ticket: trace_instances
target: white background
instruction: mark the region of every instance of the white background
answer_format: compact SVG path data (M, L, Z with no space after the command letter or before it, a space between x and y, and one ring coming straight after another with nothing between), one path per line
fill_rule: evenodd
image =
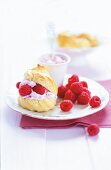
M68 129L52 129L48 130L44 129L28 130L23 130L18 127L20 119L20 114L11 114L6 112L4 99L8 89L9 88L22 78L24 71L28 68L36 65L39 56L49 50L45 42L46 36L46 26L51 20L55 23L57 31L66 30L70 30L74 32L88 32L99 36L108 37L110 43L111 31L111 21L110 23L111 9L110 0L45 0L1 0L0 3L0 70L1 74L0 89L0 103L1 107L2 141L2 170L56 170L65 170L69 169L84 170L109 170L111 167L110 163L111 149L111 129L102 129L98 138L92 138L88 136L84 128L79 127L77 128L73 127ZM93 74L91 78L100 79L111 78L111 69L110 65L111 57L111 47L109 42L109 45L104 47L94 54L93 53L93 58L90 58L89 65L98 70L98 74Z
M54 22L56 27L56 31L65 30L69 30L75 32L88 32L99 35L111 37L111 25L110 18L111 14L110 5L110 0L80 0L76 1L72 0L26 0L1 0L0 3L0 44L1 44L0 57L2 64L0 70L4 68L4 63L8 69L10 76L7 80L8 82L10 78L10 84L14 80L13 77L15 74L16 70L19 70L19 75L23 74L24 67L28 68L33 65L37 62L37 58L46 51L45 46L43 49L43 41L38 41L46 38L46 26L50 21ZM10 67L7 59L13 62ZM26 57L27 63L23 59ZM16 80L18 80L18 76L17 74ZM3 82L4 77L1 81ZM21 63L19 64L15 64L16 63ZM7 75L4 76L7 77Z

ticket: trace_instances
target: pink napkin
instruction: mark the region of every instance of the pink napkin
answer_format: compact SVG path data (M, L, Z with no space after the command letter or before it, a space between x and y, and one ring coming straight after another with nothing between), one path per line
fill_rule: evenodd
M108 90L110 97L110 98L109 102L105 108L98 112L92 115L77 119L69 120L46 120L33 118L23 115L21 118L20 127L25 128L56 128L72 126L79 125L87 126L93 123L95 123L99 125L101 127L111 127L111 80L108 80L104 81L98 82L102 85Z

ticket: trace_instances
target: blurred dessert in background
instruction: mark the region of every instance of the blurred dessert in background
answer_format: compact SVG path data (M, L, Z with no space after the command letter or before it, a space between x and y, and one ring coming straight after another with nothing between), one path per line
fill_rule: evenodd
M50 53L49 55L47 55L42 58L41 57L41 62L47 64L56 64L65 63L66 61L67 60L63 57L55 54L53 57Z
M65 32L58 34L57 39L58 45L63 48L86 48L95 47L99 45L99 40L94 36L90 35L86 33L77 34L73 34Z
M54 52L53 56L51 53L42 55L39 60L41 62L39 63L46 66L48 71L52 77L57 83L58 86L60 86L63 82L65 74L67 73L67 69L71 59L70 56L65 53L55 52Z

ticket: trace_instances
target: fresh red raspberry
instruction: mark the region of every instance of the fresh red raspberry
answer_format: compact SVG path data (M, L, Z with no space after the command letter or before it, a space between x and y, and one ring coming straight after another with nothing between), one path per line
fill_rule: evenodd
M62 111L67 112L71 110L73 106L73 104L71 100L64 100L60 103L60 107Z
M96 107L100 106L101 102L101 99L97 96L93 96L90 101L89 103L91 107Z
M65 88L66 86L66 91L70 89L70 84L66 84L66 85Z
M85 87L84 86L83 91L86 92L89 96L91 99L91 92Z
M78 96L77 101L78 103L84 105L88 104L90 99L89 95L85 92L83 92Z
M19 94L22 96L26 96L31 94L32 90L31 86L30 86L27 84L23 85L19 88Z
M33 87L33 91L41 95L43 95L44 94L46 89L44 89L46 88L39 84L35 84L37 85Z
M100 131L100 130L97 124L92 124L88 126L87 131L90 136L94 136L98 134Z
M62 85L63 86L58 87L58 94L57 94L59 98L64 98L66 90L66 87Z
M70 84L70 85L75 82L79 82L79 79L78 75L74 74L69 78L68 79L68 84Z
M88 88L88 85L86 81L81 81L79 82L83 85L81 86Z
M73 93L79 94L83 91L83 87L81 83L79 82L74 82L76 83L72 83L70 88Z
M19 90L19 86L21 82L17 82L16 85L16 86Z
M65 92L64 100L71 100L74 104L77 98L76 94L74 93L69 89L70 90L67 90L66 94Z

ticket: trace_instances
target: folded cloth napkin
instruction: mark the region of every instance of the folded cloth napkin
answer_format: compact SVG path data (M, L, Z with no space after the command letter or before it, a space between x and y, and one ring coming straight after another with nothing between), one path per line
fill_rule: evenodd
M82 118L69 120L48 120L33 118L23 115L21 118L20 127L25 128L56 128L72 126L79 125L87 126L94 123L99 125L101 127L111 127L111 80L106 80L104 81L98 82L102 85L108 90L110 97L110 99L106 107L100 111L96 113Z

